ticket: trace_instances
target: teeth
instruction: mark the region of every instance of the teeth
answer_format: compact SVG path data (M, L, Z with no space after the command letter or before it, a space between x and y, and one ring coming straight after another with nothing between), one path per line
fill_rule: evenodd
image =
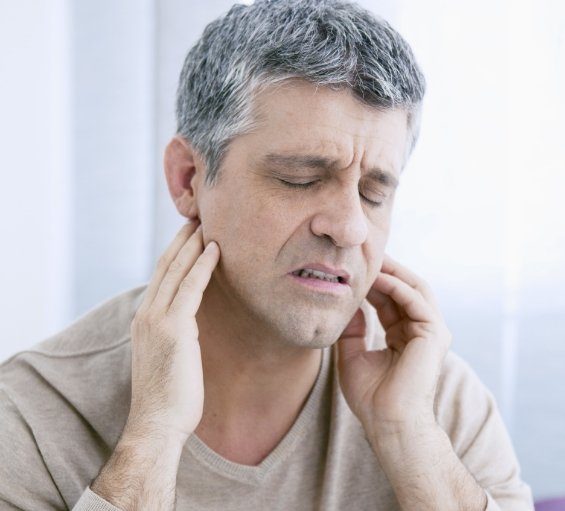
M309 269L304 269L295 273L302 278L316 278L327 281L331 282L338 283L339 281L338 277L326 273L321 271Z

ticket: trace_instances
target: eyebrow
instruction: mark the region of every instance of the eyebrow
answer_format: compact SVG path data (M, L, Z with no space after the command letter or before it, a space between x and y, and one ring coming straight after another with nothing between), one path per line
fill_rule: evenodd
M263 164L272 166L289 168L294 169L307 167L306 168L336 172L339 168L338 160L332 160L325 157L314 155L303 155L268 153L263 159ZM366 176L377 181L381 184L390 188L396 189L399 183L397 178L393 174L378 167L373 167L367 171Z

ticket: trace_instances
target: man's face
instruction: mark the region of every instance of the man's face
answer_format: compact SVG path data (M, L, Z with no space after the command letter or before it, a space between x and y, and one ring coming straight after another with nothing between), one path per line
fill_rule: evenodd
M360 104L348 91L334 91L294 80L278 88L267 89L257 97L256 108L261 120L260 126L254 133L238 137L231 143L220 170L220 179L214 187L199 186L196 198L205 238L217 240L222 255L211 284L221 291L231 310L252 320L259 328L285 344L308 347L324 347L335 342L363 300L380 270L389 233L396 181L399 177L407 139L406 112L401 110L376 111ZM317 286L322 280L296 278L291 272L316 264L345 271L349 275L347 283L330 284L325 290ZM375 171L390 173L392 179L378 178ZM307 187L292 187L281 181L297 184L313 183Z

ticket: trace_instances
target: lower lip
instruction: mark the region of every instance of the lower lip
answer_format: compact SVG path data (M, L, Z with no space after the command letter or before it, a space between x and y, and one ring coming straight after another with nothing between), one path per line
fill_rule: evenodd
M294 281L310 289L315 290L321 292L337 294L342 294L347 291L350 285L343 283L336 283L314 278L308 278L300 277L296 275L292 274L288 274Z

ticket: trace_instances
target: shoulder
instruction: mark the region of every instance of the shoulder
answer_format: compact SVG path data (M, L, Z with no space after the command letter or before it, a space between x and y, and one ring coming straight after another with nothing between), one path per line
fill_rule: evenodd
M130 325L134 315L140 304L147 286L143 285L126 291L107 299L93 307L78 318L62 331L35 345L31 350L53 355L70 356L113 347L128 338L130 334ZM87 331L89 335L84 335Z
M3 392L4 405L14 420L25 419L25 423L33 432L33 437L45 450L54 445L70 445L72 440L80 437L84 446L86 439L97 435L110 444L119 436L129 408L131 372L130 326L146 286L140 286L113 297L92 308L63 330L29 348L15 354L0 364L0 388Z
M32 430L5 388L0 383L0 414L2 418L0 430L0 458L2 462L0 466L0 507L4 504L14 506L15 509L66 509L66 504L62 501L60 493L54 484Z
M464 454L472 442L477 431L489 420L500 420L498 407L494 395L485 385L471 366L455 352L449 350L445 358L437 389L434 410L438 422L450 438L456 452Z
M62 330L30 347L15 354L0 364L0 369L14 358L23 353L36 353L56 357L74 356L111 348L122 343L129 337L131 321L143 297L147 285L143 285L126 291L105 300L94 306L76 319Z

